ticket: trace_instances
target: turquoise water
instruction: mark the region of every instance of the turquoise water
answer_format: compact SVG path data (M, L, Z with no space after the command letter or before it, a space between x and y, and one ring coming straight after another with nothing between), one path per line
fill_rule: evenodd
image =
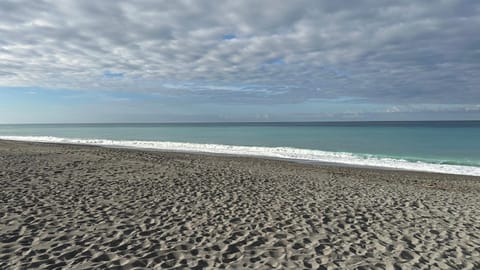
M287 147L335 152L343 152L352 153L359 156L372 156L382 158L402 159L409 161L420 161L430 163L475 166L480 166L480 121L443 121L439 122L340 122L318 123L214 123L176 124L59 124L25 125L0 125L0 136L51 136L63 138L99 139L145 141L160 141L247 146L278 147Z

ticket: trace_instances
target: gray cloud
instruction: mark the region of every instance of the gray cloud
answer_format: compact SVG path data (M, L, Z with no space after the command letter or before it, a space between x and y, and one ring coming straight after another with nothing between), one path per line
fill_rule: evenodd
M480 100L480 47L480 1L330 1L157 1L153 0L125 1L85 1L63 0L16 1L5 0L0 2L0 85L89 90L113 90L164 93L171 95L197 96L199 101L275 103L300 102L311 99L330 99L347 98L365 103L416 104L478 104ZM107 72L124 76L104 76ZM228 39L222 38L228 34L235 36Z

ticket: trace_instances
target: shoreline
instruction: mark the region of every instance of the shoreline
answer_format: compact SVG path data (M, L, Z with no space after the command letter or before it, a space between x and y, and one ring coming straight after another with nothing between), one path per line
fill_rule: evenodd
M0 261L0 269L60 268L75 269L335 269L421 269L425 268L452 269L475 269L480 267L480 202L478 198L480 183L477 177L418 172L326 166L258 158L179 153L65 144L54 144L0 140Z
M372 165L368 164L357 164L352 161L348 162L336 161L314 160L303 157L279 157L272 155L264 154L260 154L256 152L248 153L239 153L232 151L223 151L208 149L173 149L163 146L156 148L151 144L167 144L183 146L188 145L199 147L204 146L225 147L226 149L235 148L247 149L251 148L280 149L290 149L282 147L265 147L224 145L210 144L183 143L155 141L119 141L103 139L76 139L51 137L9 136L1 136L0 140L19 142L27 142L53 144L78 145L85 146L94 146L107 148L128 149L133 149L141 151L152 151L178 153L184 153L204 155L244 157L286 161L308 164L314 164L320 166L326 166L373 169L392 171L409 171L416 172L437 173L451 175L463 175L476 177L480 176L480 167L463 165L446 164L442 164L422 162L416 162L390 158L376 158L374 162L379 164ZM323 153L346 154L341 152L327 152L319 150L301 149L290 148L293 150L308 151L318 151ZM399 165L385 164L389 162L400 162L403 166ZM357 154L347 153L354 156Z

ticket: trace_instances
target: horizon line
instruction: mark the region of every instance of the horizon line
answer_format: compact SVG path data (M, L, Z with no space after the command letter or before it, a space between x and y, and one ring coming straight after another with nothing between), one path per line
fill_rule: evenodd
M0 123L0 125L76 125L87 124L91 125L93 124L97 125L106 124L263 124L272 124L279 123L277 124L290 123L374 123L409 122L480 122L480 119L474 120L469 120L463 119L465 120L344 120L310 121L197 121L176 121L154 122L69 122L71 123L63 122L41 122L35 123L31 122L19 123Z

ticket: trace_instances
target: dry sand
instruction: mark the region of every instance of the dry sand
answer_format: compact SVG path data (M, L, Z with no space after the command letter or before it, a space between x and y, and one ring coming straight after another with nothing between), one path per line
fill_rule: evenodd
M93 147L0 141L0 269L208 269L480 269L480 178L434 174L320 166L262 159L153 152Z

